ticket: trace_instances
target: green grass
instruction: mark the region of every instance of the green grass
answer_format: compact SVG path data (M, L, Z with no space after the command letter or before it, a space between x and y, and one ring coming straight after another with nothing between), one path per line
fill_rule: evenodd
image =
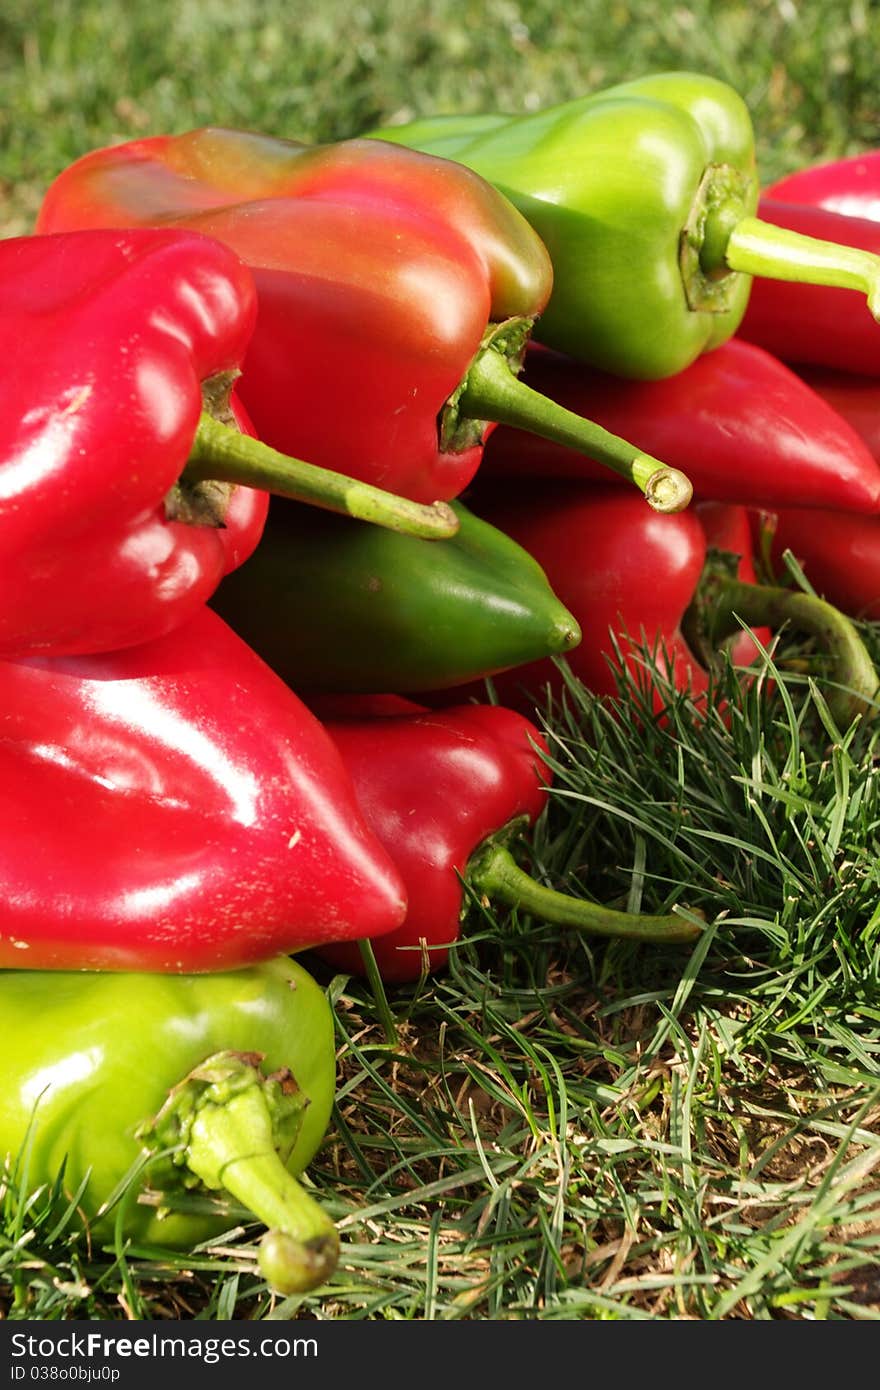
M46 184L70 161L96 146L210 123L244 126L291 138L322 141L349 137L377 123L445 110L530 110L649 71L680 66L713 73L736 86L753 111L762 171L767 179L819 154L854 151L877 139L876 53L880 44L880 14L875 6L856 0L844 10L833 0L751 0L697 0L688 6L596 0L561 7L552 0L421 0L386 0L368 5L329 0L319 6L280 0L158 0L139 6L83 0L5 0L0 16L0 227L12 235L30 230Z
M387 992L396 1034L389 1040L380 1004L363 983L322 973L338 1018L339 1089L333 1121L308 1178L342 1231L342 1259L330 1285L300 1300L269 1295L255 1267L258 1234L242 1211L229 1207L229 1238L179 1257L130 1246L93 1250L75 1234L71 1193L28 1190L24 1156L14 1157L0 1192L0 1314L12 1319L115 1318L875 1320L880 1312L880 1078L879 766L875 732L834 729L822 696L782 649L770 676L741 690L728 671L719 676L729 715L702 720L672 691L667 722L650 719L639 687L626 687L615 713L572 684L564 706L547 712L554 786L549 811L533 836L533 870L549 882L631 910L665 911L676 900L704 912L709 928L696 947L667 949L590 940L470 901L460 943L444 976ZM436 2L308 5L153 0L150 6L7 1L0 16L0 231L27 232L47 182L70 160L96 145L214 121L317 141L345 137L375 123L439 110L530 109L653 69L693 66L731 81L751 105L765 178L817 157L861 149L877 137L877 8L824 3L598 4ZM880 658L880 629L862 630Z

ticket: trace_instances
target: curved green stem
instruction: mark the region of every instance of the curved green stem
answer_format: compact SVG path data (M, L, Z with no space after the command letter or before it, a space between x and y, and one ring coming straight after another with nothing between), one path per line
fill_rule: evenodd
M643 941L658 944L688 943L700 935L701 927L679 915L630 914L569 896L541 885L518 866L510 852L503 844L491 839L479 847L468 863L466 877L469 884L475 891L514 907L524 909L542 920L578 930L590 935Z
M495 421L527 431L587 455L636 485L654 509L663 513L676 512L685 508L691 500L693 486L682 472L665 464L594 423L564 408L517 378L502 352L489 345L477 355L468 372L456 403L459 414L474 419Z
M763 221L754 217L745 217L735 222L725 239L723 251L724 263L728 269L774 279L860 290L866 295L869 309L874 318L880 320L880 257L864 250L807 236Z
M347 515L393 530L426 539L443 539L456 535L459 520L447 502L421 504L344 475L287 456L219 421L203 410L188 461L181 476L187 482L210 480L248 486Z
M172 1151L171 1168L166 1170L165 1185L202 1183L206 1188L228 1191L269 1228L260 1248L259 1259L264 1278L282 1294L306 1292L325 1282L336 1268L340 1243L334 1223L285 1165L281 1154L292 1150L307 1100L288 1071L266 1076L253 1064L256 1059L250 1055L227 1052L213 1055L186 1077L171 1093L161 1111L140 1135L149 1149L163 1148Z
M787 622L794 628L816 638L830 657L832 687L827 697L829 707L840 728L848 728L857 715L870 720L878 715L877 699L880 677L855 627L847 617L826 601L801 591L745 582L714 575L701 590L707 636L716 645L742 629L742 623L752 626L767 626L775 630Z

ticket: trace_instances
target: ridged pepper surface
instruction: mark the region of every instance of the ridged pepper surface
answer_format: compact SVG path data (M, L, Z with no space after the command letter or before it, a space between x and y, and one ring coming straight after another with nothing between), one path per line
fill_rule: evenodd
M768 197L788 202L823 208L847 216L880 222L880 150L875 148L839 158L819 161L785 175L767 187Z

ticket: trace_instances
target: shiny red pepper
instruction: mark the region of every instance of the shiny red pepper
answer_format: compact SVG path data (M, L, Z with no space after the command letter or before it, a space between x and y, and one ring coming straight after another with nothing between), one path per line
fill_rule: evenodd
M406 917L405 889L400 874L364 820L340 756L320 724L298 698L214 613L205 608L187 624L155 642L105 655L0 662L0 816L4 828L0 843L0 968L188 972L228 970L322 941L368 936L395 929Z
M695 497L745 505L823 507L869 512L880 510L880 465L861 440L859 432L789 368L763 349L733 338L662 381L617 378L568 357L535 347L527 355L523 378L536 389L578 414L585 414L684 471L693 482ZM501 426L487 444L482 475L593 479L608 482L608 472L585 456L516 430Z
M798 373L808 386L836 412L859 437L876 462L880 465L880 377L862 375L826 368L802 365L797 368Z
M29 652L76 653L110 650L155 638L192 616L214 591L222 577L250 555L262 534L269 489L406 528L452 535L458 525L448 506L428 510L300 462L284 458L237 429L228 400L254 327L256 300L251 272L227 247L194 231L137 229L16 238L0 241L0 281L3 298L0 339L0 658Z
M337 698L315 708L334 712L325 722L351 776L367 821L391 854L406 884L409 904L404 924L371 945L381 976L392 983L417 979L424 970L437 971L447 963L449 948L458 939L465 898L463 885L497 903L508 903L540 918L594 934L660 942L688 941L701 929L685 917L630 914L571 897L539 884L518 867L508 848L526 825L535 821L546 803L549 771L540 753L548 747L535 725L519 713L501 706L469 704L432 712L393 697L388 702L369 697L359 706L357 697ZM356 974L364 970L359 949L351 944L332 944L318 948L319 956L333 966Z
M680 516L660 517L633 505L631 496L618 487L558 483L473 499L473 508L524 546L544 568L554 589L582 627L582 642L565 657L572 671L588 688L603 696L614 696L619 686L613 672L623 663L643 686L647 681L658 714L668 697L645 666L644 647L673 690L689 690L695 701L704 699L708 686L707 668L719 643L733 639L732 656L737 665L747 664L756 653L752 635L741 626L750 623L762 641L785 621L824 640L833 662L828 697L842 723L871 709L878 679L866 650L844 615L792 591L755 583L748 511L728 504L701 504ZM547 686L558 695L564 678L551 661L520 667L492 679L503 702L527 709ZM715 561L708 548L731 557L726 561Z
M739 336L767 349L785 362L796 364L806 363L872 375L880 375L880 328L863 303L846 289L755 279L746 312L738 331ZM880 224L864 218L854 218L823 208L784 201L777 196L762 198L758 213L765 222L834 243L880 254Z
M880 221L880 150L872 149L858 154L817 163L782 177L766 189L767 196L773 199L819 207L851 217Z
M186 225L228 243L251 267L257 284L260 311L238 389L261 437L278 448L422 501L455 498L475 475L492 423L502 421L586 448L639 486L658 510L675 511L688 503L688 480L619 439L532 393L516 378L527 338L550 297L553 273L545 246L526 220L496 188L460 164L367 138L316 147L236 129L206 128L174 136L159 136L92 151L62 172L47 191L36 225L40 233L112 225Z

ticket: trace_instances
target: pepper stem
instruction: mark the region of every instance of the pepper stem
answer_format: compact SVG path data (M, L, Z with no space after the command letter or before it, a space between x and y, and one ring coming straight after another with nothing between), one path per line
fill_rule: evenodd
M468 884L477 892L516 908L522 908L545 921L596 936L643 941L655 944L673 944L689 942L700 935L701 927L679 915L630 914L569 896L540 884L518 866L508 848L496 839L490 838L479 847L468 862L466 876Z
M181 476L184 481L222 481L255 488L360 519L392 530L426 539L444 539L456 535L459 520L447 502L421 504L352 478L282 454L264 443L213 418L207 411L202 411L188 461Z
M259 1265L266 1279L280 1294L304 1293L325 1282L337 1265L340 1241L333 1221L286 1167L281 1154L292 1151L307 1100L288 1071L267 1076L256 1067L257 1055L223 1052L210 1057L175 1088L155 1119L145 1125L139 1135L149 1149L163 1148L171 1152L164 1171L156 1169L165 1187L191 1187L199 1182L209 1189L226 1189L269 1228L259 1250Z
M728 637L740 632L744 623L750 626L766 626L776 630L787 621L793 628L816 638L830 658L830 680L834 686L826 695L829 708L840 728L847 729L858 715L869 720L878 715L877 697L880 677L853 623L835 607L814 595L781 587L743 582L707 568L698 591L702 622L709 641L716 647Z
M636 485L644 494L650 506L661 514L682 511L692 499L692 485L684 473L661 462L595 423L568 410L517 378L504 355L490 344L475 357L456 402L459 414L475 419L489 420L522 429L587 455Z
M735 223L729 233L724 248L724 262L728 269L780 280L859 290L866 295L868 307L875 320L880 320L880 257L865 250L815 238L750 217L745 217Z
M256 1084L219 1104L202 1103L192 1125L186 1156L188 1167L209 1187L224 1187L270 1228L260 1247L259 1262L265 1278L283 1294L306 1292L326 1281L336 1267L339 1251L338 1232L327 1214L284 1166L273 1144L272 1122L262 1089Z

